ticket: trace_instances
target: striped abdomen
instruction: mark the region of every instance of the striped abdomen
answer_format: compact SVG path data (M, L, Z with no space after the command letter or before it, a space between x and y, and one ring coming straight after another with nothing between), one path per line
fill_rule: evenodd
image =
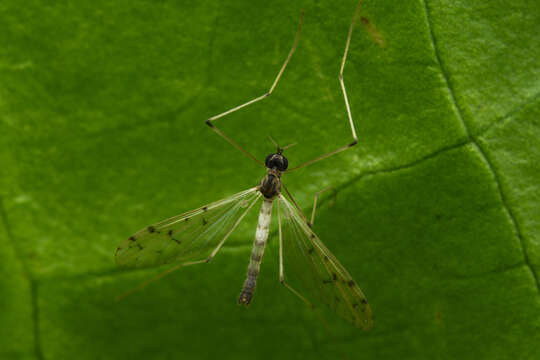
M257 277L259 272L261 261L265 250L266 242L268 238L273 200L264 199L259 215L255 238L248 270L247 277L244 284L243 289L238 300L238 304L249 304L253 296L255 290Z

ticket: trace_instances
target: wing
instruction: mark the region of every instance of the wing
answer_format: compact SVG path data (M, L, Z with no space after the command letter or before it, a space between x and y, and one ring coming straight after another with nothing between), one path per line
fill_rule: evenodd
M293 288L297 295L305 296L307 301L313 303L325 303L340 316L358 327L368 330L372 327L372 312L363 293L347 271L314 233L299 212L281 193L278 199L279 207L280 225L282 229L282 246L284 277L285 282L288 286Z
M261 195L255 187L213 203L157 223L139 231L120 244L116 251L115 257L117 265L124 267L143 267L152 266L175 262L175 263L206 259L212 250L218 250L230 234Z

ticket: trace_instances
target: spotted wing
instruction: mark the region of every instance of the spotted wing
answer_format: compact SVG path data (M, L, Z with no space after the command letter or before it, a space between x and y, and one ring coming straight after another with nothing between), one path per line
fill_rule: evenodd
M144 267L206 259L212 250L222 244L261 195L257 188L252 188L227 198L157 223L139 231L120 244L115 255L117 265L124 267Z
M313 305L320 303L326 304L340 316L358 327L368 330L372 327L372 312L363 293L347 271L314 233L300 213L283 195L279 195L279 223L281 227L283 264L284 272L284 282L299 296Z

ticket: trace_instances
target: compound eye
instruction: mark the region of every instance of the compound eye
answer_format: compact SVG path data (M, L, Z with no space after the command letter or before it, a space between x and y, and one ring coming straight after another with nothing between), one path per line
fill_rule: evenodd
M283 171L287 169L288 165L288 161L285 157L280 154L271 154L269 155L268 155L265 161L265 166L270 169L275 168L280 171Z
M270 166L270 162L272 158L275 154L271 154L267 156L265 160L265 165L268 169Z
M283 155L281 158L282 158L282 168L278 170L283 171L285 171L286 170L288 166L288 162L287 157L286 159Z

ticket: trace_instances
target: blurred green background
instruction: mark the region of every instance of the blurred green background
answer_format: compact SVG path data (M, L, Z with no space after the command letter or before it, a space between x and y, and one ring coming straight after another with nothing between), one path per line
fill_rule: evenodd
M307 213L315 192L333 184L339 192L334 203L324 196L313 228L354 277L367 296L374 312L374 327L368 334L330 315L325 324L278 283L277 238L271 235L254 301L247 310L235 305L246 271L257 215L248 217L211 264L182 269L118 303L113 298L163 269L117 271L113 255L119 242L146 225L256 185L265 172L203 125L207 118L266 92L291 46L302 7L307 11L300 45L273 96L220 121L221 128L261 159L273 150L269 133L282 144L299 143L285 153L293 166L351 141L338 79L339 64L356 1L144 1L3 1L0 7L0 359L420 359L540 359L540 80L540 3L533 1L415 1L365 0L360 14L371 22L356 25L345 76L360 143L351 150L285 177L284 182Z

